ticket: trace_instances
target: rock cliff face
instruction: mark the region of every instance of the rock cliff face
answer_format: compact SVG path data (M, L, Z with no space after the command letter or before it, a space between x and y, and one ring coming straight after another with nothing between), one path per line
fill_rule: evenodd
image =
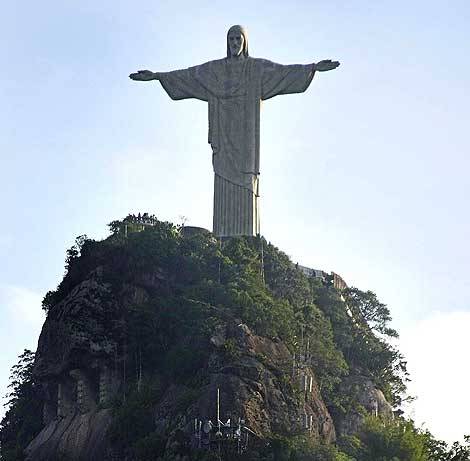
M36 438L32 441L27 450L28 454L27 459L34 460L99 460L106 459L108 450L107 431L112 419L110 409L98 411L94 410L84 413L75 411L65 416L56 418L50 421Z
M140 436L153 433L162 459L192 459L190 453L194 445L194 420L217 421L216 395L220 391L220 420L243 421L259 440L275 436L302 436L329 443L336 441L336 433L349 434L359 431L361 413L351 413L334 422L324 402L316 378L318 372L310 362L293 360L293 349L276 335L255 333L235 311L191 298L177 280L179 273L189 269L177 265L173 273L163 264L130 269L129 265L110 274L117 263L111 261L107 268L98 264L101 259L97 258L91 270L69 284L69 289L50 309L39 339L34 371L35 379L41 383L44 397L44 428L27 447L27 461L73 460L135 460L126 447L121 425L129 432L141 431ZM369 413L391 415L391 409L383 396L366 377L350 377L342 382L341 392L357 392L357 401ZM137 419L129 420L126 411L136 402ZM209 280L204 289L213 289ZM144 419L148 427L141 429Z
M65 299L51 310L44 325L39 339L34 372L37 380L41 382L44 392L44 411L43 415L45 427L27 448L28 459L35 460L72 459L102 459L107 449L107 429L112 419L111 410L102 408L122 384L116 373L116 360L119 349L119 331L123 328L115 324L120 322L120 305L113 300L108 286L101 281L98 270L75 287Z
M100 280L99 273L95 272L74 288L66 298L51 311L43 327L38 346L35 368L36 377L43 383L45 399L44 412L44 428L28 447L28 460L35 461L59 459L86 460L118 459L108 436L108 430L113 419L111 410L106 408L113 396L124 386L123 367L126 358L121 342L126 326L122 311L137 299L146 299L150 295L141 287L127 287L126 292L119 300L114 298L108 286ZM247 326L225 313L226 320L218 325L205 344L198 345L208 350L207 361L201 365L208 371L206 381L195 393L190 386L168 380L158 402L152 408L155 427L166 439L167 450L178 452L181 443L178 439L181 430L190 438L194 418L215 420L217 388L221 396L221 414L225 419L243 417L250 428L261 438L276 433L288 436L305 432L314 438L332 442L336 437L333 421L322 399L312 369L293 370L291 353L283 342L254 334ZM312 376L312 388L301 392L301 378L305 375ZM191 398L181 405L182 397L189 394ZM192 337L185 337L184 342L190 347ZM306 413L309 417L308 427L304 427ZM228 344L233 357L228 357Z
M394 416L392 407L385 398L383 392L377 389L370 379L364 376L356 375L352 375L345 378L340 387L340 392L344 393L353 397L357 407L363 411L351 410L337 421L338 433L341 435L357 434L361 432L361 424L364 418L364 412L373 415L382 417L386 419L393 419Z

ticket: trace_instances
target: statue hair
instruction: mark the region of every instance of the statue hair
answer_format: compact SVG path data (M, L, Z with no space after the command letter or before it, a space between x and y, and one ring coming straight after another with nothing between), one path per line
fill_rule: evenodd
M231 53L228 41L228 37L229 33L236 30L240 32L244 38L244 41L242 53L245 57L249 57L248 44L248 33L246 29L243 26L239 25L232 25L234 26L230 27L227 33L227 57L231 57Z

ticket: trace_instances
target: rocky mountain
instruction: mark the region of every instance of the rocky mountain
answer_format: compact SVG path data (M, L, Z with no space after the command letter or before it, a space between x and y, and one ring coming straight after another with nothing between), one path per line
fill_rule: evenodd
M146 224L130 219L111 223L111 237L99 242L82 237L67 253L66 274L57 289L45 295L44 304L48 314L40 336L32 374L43 404L42 429L25 448L26 460L134 460L263 459L355 459L340 450L342 445L361 438L362 424L367 416L393 420L392 404L398 404L404 379L400 372L401 356L375 332L366 312L379 306L361 302L358 289L348 305L348 289L338 290L328 279L306 275L283 253L261 238L234 238L220 242L209 233L197 229L181 228L154 220ZM284 458L278 453L306 452L325 454L314 458Z

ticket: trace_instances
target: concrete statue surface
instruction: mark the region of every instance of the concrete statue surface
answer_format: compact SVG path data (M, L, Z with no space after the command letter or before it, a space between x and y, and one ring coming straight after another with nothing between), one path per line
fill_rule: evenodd
M143 70L130 74L130 78L137 81L159 80L164 89L173 100L194 98L208 102L209 118L209 133L208 140L213 150L213 165L215 176L214 187L213 233L219 237L226 237L239 235L258 235L260 230L259 208L260 138L260 102L278 95L304 92L310 84L315 73L332 70L340 66L338 61L325 60L311 64L281 65L268 60L250 57L248 51L248 37L246 29L237 25L231 27L227 34L227 57L185 69L168 72L155 72Z

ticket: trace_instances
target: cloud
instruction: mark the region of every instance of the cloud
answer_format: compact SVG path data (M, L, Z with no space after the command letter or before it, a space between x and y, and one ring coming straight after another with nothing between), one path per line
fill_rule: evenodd
M448 313L437 313L410 326L402 332L399 347L408 362L408 368L412 381L409 386L409 394L417 396L417 400L411 405L408 412L417 424L423 424L438 438L450 442L457 440L463 440L463 436L470 433L468 418L470 411L470 399L468 395L468 388L470 381L470 368L468 364L468 337L470 333L470 312L459 311Z

